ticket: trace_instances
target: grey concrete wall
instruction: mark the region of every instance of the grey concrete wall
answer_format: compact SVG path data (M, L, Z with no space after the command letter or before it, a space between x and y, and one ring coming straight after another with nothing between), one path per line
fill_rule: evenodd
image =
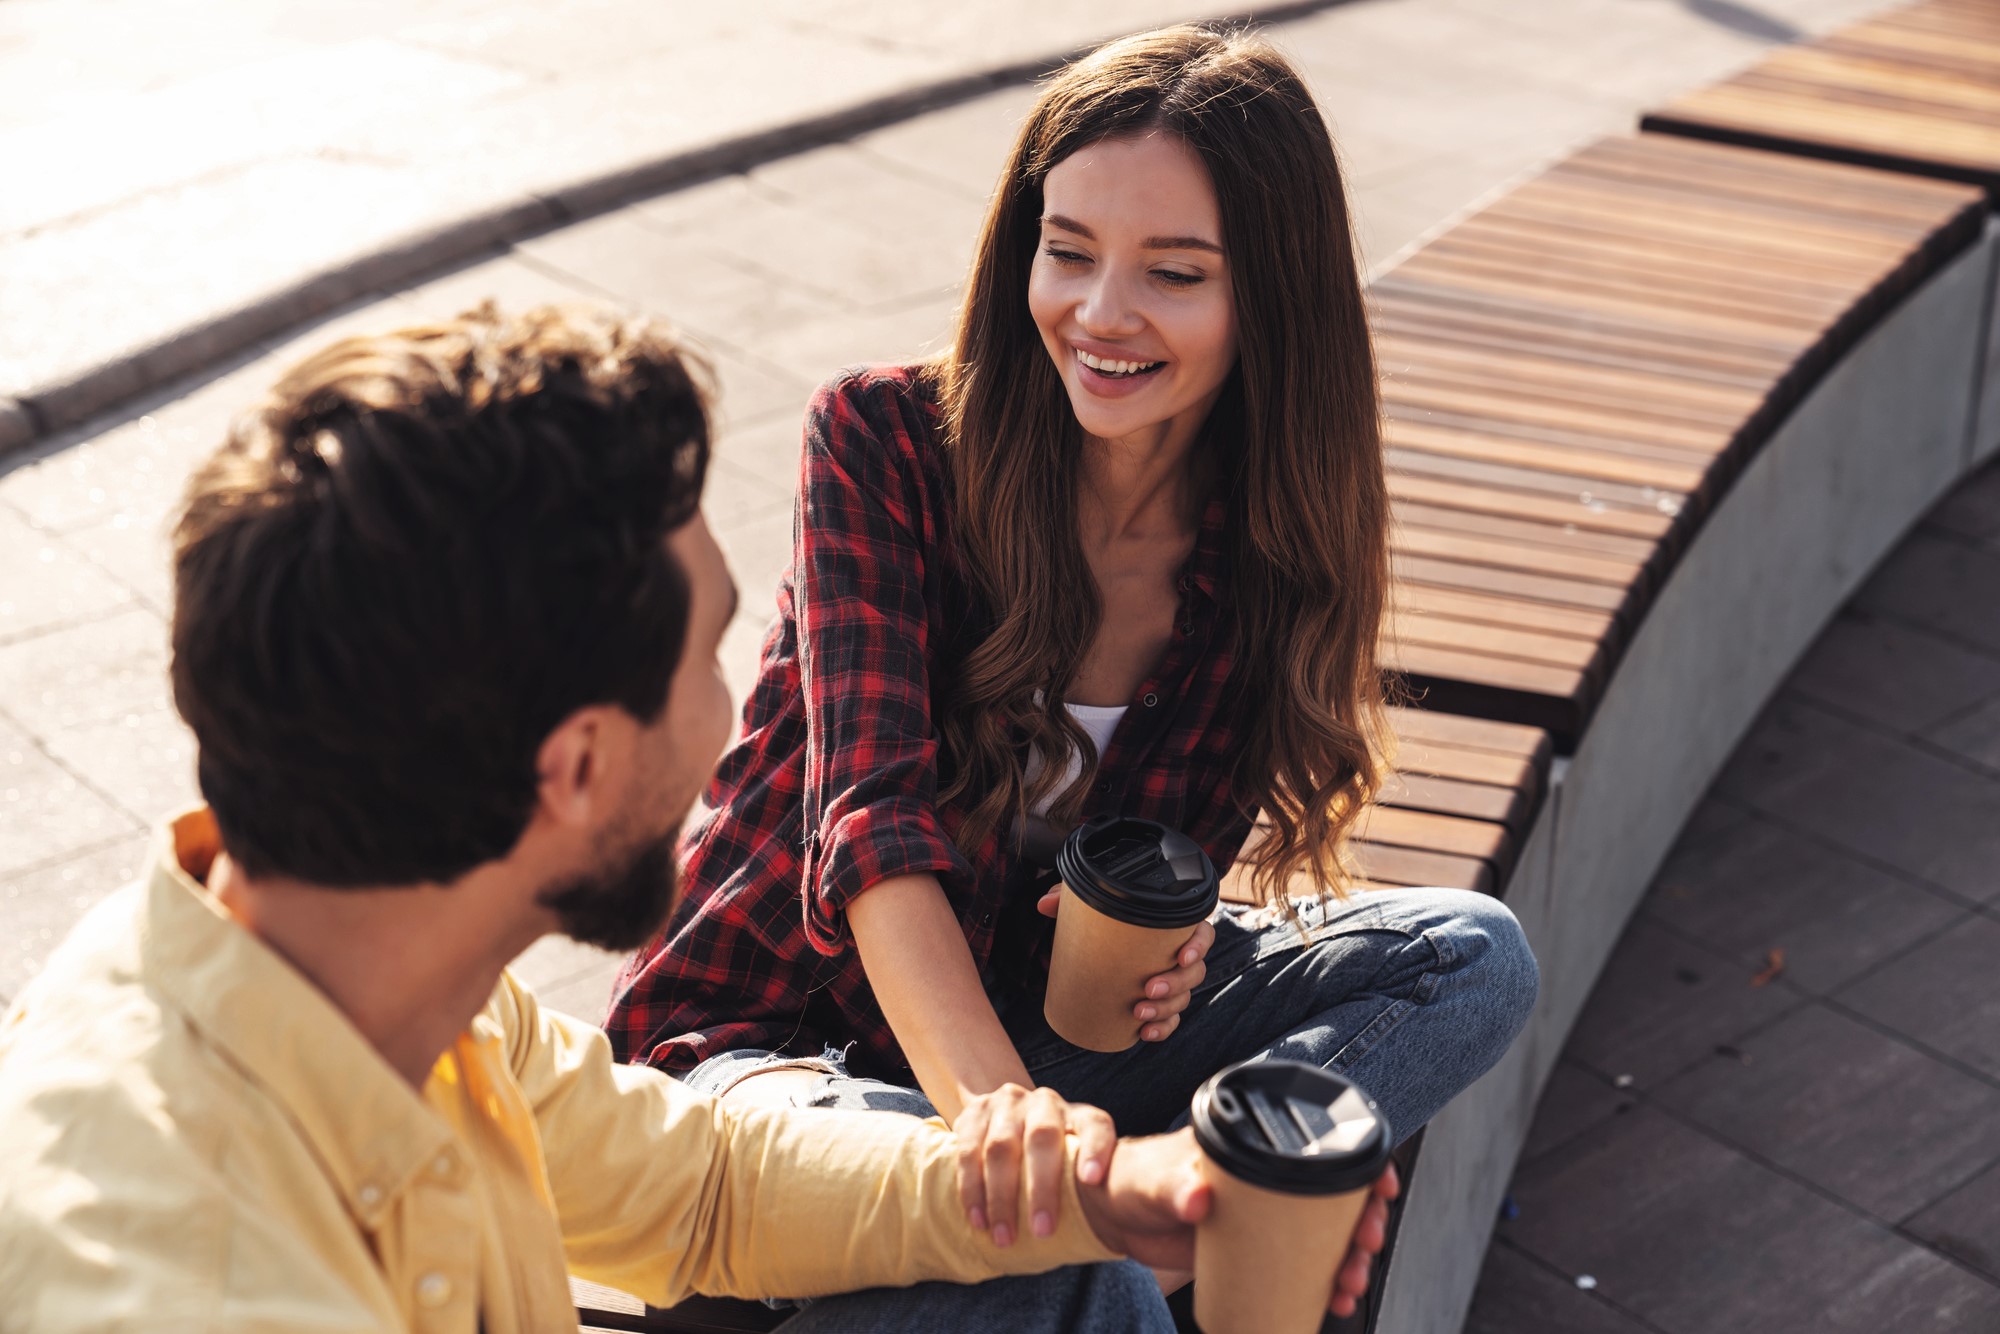
M1897 540L1969 467L1966 444L1984 366L1982 346L2000 234L1993 232L1902 304L1836 367L1777 431L1707 521L1648 614L1571 763L1531 833L1507 897L1542 961L1543 988L1536 1014L1510 1055L1434 1120L1411 1192L1380 1327L1384 1334L1448 1334L1461 1328L1496 1213L1542 1087L1611 949L1691 811L1760 709L1829 619Z

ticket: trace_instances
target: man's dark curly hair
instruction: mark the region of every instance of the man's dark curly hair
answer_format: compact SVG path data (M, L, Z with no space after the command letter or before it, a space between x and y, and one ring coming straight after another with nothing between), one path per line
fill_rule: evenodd
M663 539L695 514L709 457L708 370L657 323L544 308L506 319L489 305L450 322L337 342L292 368L192 477L176 531L172 682L177 705L199 742L198 778L230 854L247 872L339 886L446 882L514 848L537 800L536 754L553 727L582 706L612 703L644 722L658 718L687 633L688 579Z

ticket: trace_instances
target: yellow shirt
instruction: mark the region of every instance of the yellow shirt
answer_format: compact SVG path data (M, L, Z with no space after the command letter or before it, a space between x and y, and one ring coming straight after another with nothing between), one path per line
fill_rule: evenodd
M689 1294L805 1296L940 1278L964 1281L1112 1258L1084 1223L1071 1172L1057 1235L998 1249L966 1224L956 1191L954 1140L938 1123L879 1113L729 1109L649 1069L615 1065L601 1031L544 1009L510 976L437 1065L420 1097L314 986L223 912L197 881L216 851L213 821L200 811L173 823L149 882L120 891L87 917L0 1022L0 1330L400 1330L498 1334L576 1328L564 1270L666 1306Z

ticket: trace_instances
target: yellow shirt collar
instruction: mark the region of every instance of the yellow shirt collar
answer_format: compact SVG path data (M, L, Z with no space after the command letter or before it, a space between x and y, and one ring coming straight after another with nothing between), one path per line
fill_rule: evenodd
M371 1229L412 1178L455 1138L451 1127L390 1065L332 1002L283 958L230 917L202 883L221 847L214 816L203 807L168 823L150 873L147 918L152 934L145 954L150 983L274 1098L300 1127L362 1225Z

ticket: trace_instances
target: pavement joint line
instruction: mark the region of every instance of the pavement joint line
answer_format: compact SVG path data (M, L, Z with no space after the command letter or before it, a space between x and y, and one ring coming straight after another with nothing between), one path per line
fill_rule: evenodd
M1791 685L1788 680L1784 688L1785 697L1854 728L1955 767L1974 777L1990 781L2000 781L2000 775L1978 761L1928 741L1921 734L1898 731L1893 727ZM1933 722L1932 727L1943 725Z
M1535 1267L1573 1287L1575 1276L1566 1272L1547 1259L1507 1236L1496 1234L1490 1244L1508 1249ZM1574 1289L1583 1297L1598 1302L1621 1315L1649 1334L1671 1334L1671 1332L1613 1300L1600 1287L1588 1290Z
M1711 788L1710 799L1769 823L1826 851L1854 860L1871 869L1964 908L1983 908L1985 902L1905 868L1832 840L1812 829L1766 808L1747 798L1733 796Z
M401 287L462 260L483 247L513 242L606 212L637 199L684 187L843 140L1042 77L1113 38L1108 37L1054 53L1006 62L877 94L825 112L633 163L551 189L534 191L437 225L419 228L373 251L318 268L295 282L278 285L263 295L84 369L0 401L0 458L77 424L376 289ZM1269 25L1300 19L1351 0L1284 0L1206 19L1231 26ZM25 433L8 406L25 409L31 430Z
M126 600L83 615L51 622L25 630L0 634L0 650L12 648L38 639L97 624L131 612L135 604L146 601L138 593L88 557L72 552L76 556L115 581L120 589L127 594Z
M59 869L66 865L104 852L140 834L150 835L150 826L148 830L111 835L97 841L0 873L0 886L4 886L32 876Z
M157 821L135 812L114 794L102 788L50 750L45 736L0 703L0 719L25 736L30 746L43 758L73 780L84 791L100 800L134 823L123 836L148 833Z

